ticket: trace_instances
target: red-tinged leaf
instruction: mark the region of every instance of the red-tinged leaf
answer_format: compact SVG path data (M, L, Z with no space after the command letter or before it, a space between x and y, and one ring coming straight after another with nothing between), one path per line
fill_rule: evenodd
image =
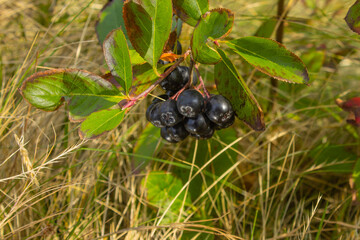
M225 52L218 48L217 50L222 59L219 63L215 65L215 72L214 76L216 85L219 93L223 95L231 102L237 116L241 120L245 122L248 126L257 131L261 131L265 129L264 117L261 108L250 90L240 75L231 61L226 55Z
M209 10L209 1L207 0L173 0L173 6L177 16L178 16L185 22L192 26L195 26L200 18L205 13Z
M174 48L175 45L178 38L176 30L174 31L172 31L166 44L163 52L165 53L172 52L173 52Z
M156 69L157 62L159 60L170 34L172 23L172 5L171 0L144 0L140 2L141 4L136 3L132 0L125 2L123 15L124 15L125 24L129 38L134 48L140 55L142 57Z
M202 16L195 28L192 36L191 43L191 47L193 56L195 61L206 64L214 64L220 61L220 56L214 48L209 45L209 39L213 40L223 38L227 36L231 31L233 25L234 19L234 14L230 10L226 9L218 8L220 9L213 9Z
M351 30L358 34L360 34L360 0L357 0L350 8L345 18L345 20Z
M114 85L99 76L83 70L73 69L55 69L57 70L52 70L36 73L31 76L24 81L20 90L23 97L32 105L42 110L49 111L53 111L60 107L66 99L69 106L70 119L73 121L82 121L93 112L108 108L120 102L124 97Z
M92 113L90 116L88 116L86 120L82 122L82 123L79 130L79 134L81 138L92 139L97 137L117 127L122 121L125 115L125 110L117 109L106 109L101 111Z
M349 116L347 120L347 122L355 126L356 126L360 127L360 97L354 97L346 101L344 101L340 99L336 99L336 101L337 105L345 111L349 112Z
M270 76L280 80L292 83L308 83L309 79L308 72L304 64L299 57L298 57L293 53L285 48L282 44L270 39L257 37L245 37L226 42L228 46L258 70Z

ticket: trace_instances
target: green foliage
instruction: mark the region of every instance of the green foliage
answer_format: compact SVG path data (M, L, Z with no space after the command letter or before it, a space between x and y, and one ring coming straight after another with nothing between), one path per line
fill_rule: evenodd
M102 9L100 12L99 19L96 24L96 25L95 29L98 37L98 40L102 46L103 42L108 34L115 29L120 28L126 35L125 23L123 19L123 14L122 10L124 3L124 1L120 0L112 0L114 1L109 1Z
M116 104L124 98L117 88L101 77L85 71L74 69L59 69L55 70L51 70L34 74L25 81L21 88L21 93L23 96L29 103L38 108L47 111L53 111L60 107L66 99L69 106L69 111L73 120L83 120L93 112L108 108Z
M202 15L206 13L209 9L209 1L207 0L185 0L179 1L177 0L173 0L173 6L176 12L176 13L183 21L192 26L195 26Z
M223 61L215 65L215 80L217 88L219 93L227 97L232 104L238 118L242 120L252 128L259 131L264 130L265 126L263 113L260 107L255 98L238 72L235 67L230 60L226 55L221 49L217 49Z
M142 5L136 3L132 1L126 2L124 6L124 19L128 35L133 47L142 57L156 69L157 62L159 60L168 38L170 34L172 23L172 5L171 0L159 0L151 2L148 0L142 1Z
M348 25L350 29L356 33L360 34L360 1L358 0L351 6L351 7L348 11L347 16L346 14L345 20Z
M144 169L148 164L150 160L156 153L156 149L160 149L161 148L163 144L159 138L159 129L151 124L152 123L149 123L142 132L138 139L137 140L133 150L134 155L133 159L134 163L134 168L138 170L139 169Z
M233 25L234 19L234 14L230 10L226 9L214 9L203 15L194 30L191 41L191 46L194 58L195 61L206 64L214 64L220 61L220 57L216 51L211 47L209 45L208 40L214 40L225 37L230 33Z
M309 153L310 157L313 158L315 165L321 167L315 171L339 173L351 173L353 170L354 164L358 158L355 154L350 151L346 150L345 146L339 145L334 145L327 144L323 145L319 145Z
M143 92L152 84L158 79L158 76L154 71L151 65L147 63L139 65L137 65L133 66L133 72L134 76L133 81L133 87L131 91L131 96L136 96L142 93ZM168 64L163 66L159 67L158 72L162 72L163 71L167 68L173 64Z
M255 36L257 37L270 38L272 35L278 22L277 21L276 19L272 18L270 18L262 23L260 27L259 27L254 35Z
M148 202L158 208L160 214L165 214L165 219L161 222L165 223L177 222L179 215L181 207L182 209L183 202L185 207L191 206L191 198L188 193L185 200L185 192L183 191L177 196L183 186L182 181L169 173L163 172L151 172L143 179L142 184L147 190L147 198ZM169 209L166 213L167 207ZM180 221L181 219L184 217L180 217Z
M227 42L227 45L257 69L262 72L279 80L280 80L292 83L307 83L309 79L308 73L306 68L300 59L294 54L288 50L281 44L273 40L264 38L254 37L245 37Z
M234 20L234 15L229 9L221 8L209 9L209 2L205 0L164 0L122 1L118 0L108 2L101 11L96 29L100 42L103 42L103 48L105 59L110 71L104 78L81 70L63 69L34 74L23 83L22 94L32 105L43 110L52 111L58 109L65 99L69 106L70 120L75 121L83 121L89 117L83 124L80 131L82 137L92 138L112 129L122 121L125 113L140 100L148 95L171 71L164 71L173 64L178 65L191 55L192 66L197 63L212 65L218 63L215 67L215 79L218 91L230 100L235 109L236 115L254 130L265 130L265 125L261 108L225 51L222 50L220 44L226 45L236 52L257 69L270 76L282 80L294 83L305 83L309 81L307 70L299 58L280 44L270 39L255 37L245 37L231 41L219 40L228 36L233 28ZM171 50L179 37L183 21L194 28L190 37L190 49L182 56L174 55ZM274 26L274 20L270 19L258 32L261 36L270 36ZM170 64L160 66L158 62L162 55ZM96 119L102 119L101 126L96 127ZM118 89L115 85L122 87ZM106 121L107 116L110 120Z
M129 50L127 45L126 38L124 34L120 28L111 32L104 41L103 48L105 59L110 70L112 75L122 87L124 90L127 95L130 90L133 78L132 73L132 68L130 58Z
M123 119L125 114L125 110L117 109L106 109L104 110L92 113L84 122L82 122L80 129L80 135L84 138L94 138L102 134L115 128L121 123Z

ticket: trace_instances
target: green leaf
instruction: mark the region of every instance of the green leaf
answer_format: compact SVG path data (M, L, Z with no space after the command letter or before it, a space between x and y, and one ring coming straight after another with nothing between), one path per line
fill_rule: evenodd
M124 99L124 97L114 85L99 76L83 70L73 69L55 69L57 70L52 70L36 73L31 76L24 81L20 90L23 97L32 105L42 110L49 111L53 111L60 107L65 100L68 102L70 115L72 121L80 121L82 120L92 113L100 110L109 108Z
M134 161L134 168L139 169L144 169L147 165L147 164L150 160L156 153L156 149L160 149L163 144L161 140L160 142L159 128L155 127L150 122L143 131L138 139L137 139L133 152L135 155L133 159ZM143 156L145 157L140 157Z
M345 18L346 23L347 23L350 29L356 33L360 34L360 0L357 0L350 8Z
M147 63L145 63L145 64L133 66L133 76L134 74L133 82L133 86L130 93L131 96L136 96L143 92L144 91L160 77L155 73L155 72L153 68ZM162 73L167 68L172 65L173 65L173 63L169 63L171 64L164 65L160 67L157 71Z
M83 121L79 130L79 135L83 138L94 138L99 136L102 134L115 128L121 123L123 119L125 114L125 110L117 109L106 109L101 111L92 113L84 122Z
M225 37L230 33L233 25L234 19L234 15L229 9L214 9L204 14L201 18L198 24L195 28L192 36L191 43L192 52L194 57L195 61L206 64L214 64L220 61L220 57L216 50L209 45L208 40L213 40Z
M142 184L147 190L147 200L153 205L158 208L160 214L164 213L164 212L171 202L182 188L183 184L181 180L168 173L164 172L150 172L147 177L143 178ZM162 222L163 224L170 223L177 221L180 211L185 195L185 191L183 191L171 206L164 219ZM191 206L191 199L188 192L185 202L185 207Z
M132 81L132 69L129 51L125 36L121 29L116 29L110 33L104 41L103 48L105 59L108 66L111 72L115 79L122 87L127 95L131 87Z
M245 37L227 42L226 44L238 54L258 70L270 76L280 80L292 83L308 83L309 78L307 70L301 59L288 50L281 44L273 40L259 37Z
M250 90L240 75L231 61L227 56L221 49L217 49L218 52L222 59L222 61L215 65L215 82L219 93L223 95L231 102L236 114L238 118L245 122L248 126L257 131L261 131L265 129L264 117L261 108Z
M261 26L259 27L254 35L255 36L257 37L270 38L275 29L276 26L278 22L277 19L271 18L263 22Z
M95 27L99 42L100 42L101 46L106 37L111 31L115 29L120 28L124 31L126 36L125 25L125 23L123 19L123 9L124 1L120 0L109 0L107 4L105 4L101 11L100 10L99 19L96 23Z
M131 49L129 51L131 62L134 66L135 65L146 63L146 61L140 56L138 52L135 51L137 50Z
M131 1L129 1L124 4L124 16L125 24L129 38L134 48L140 55L142 57L156 69L156 65L161 55L171 31L172 21L172 5L171 0L144 0L141 5Z
M323 65L325 60L325 54L324 50L322 50L310 49L310 50L306 52L301 55L301 58L306 66L307 66L308 71L311 73L318 73Z
M175 11L177 16L178 16L185 22L192 26L195 26L200 18L205 13L209 10L209 1L207 0L173 0L173 7Z
M350 173L353 171L353 167L355 162L358 158L355 154L349 151L342 145L320 144L309 152L309 155L313 160L316 166L321 166L321 168L317 167L313 172L322 172L343 173Z

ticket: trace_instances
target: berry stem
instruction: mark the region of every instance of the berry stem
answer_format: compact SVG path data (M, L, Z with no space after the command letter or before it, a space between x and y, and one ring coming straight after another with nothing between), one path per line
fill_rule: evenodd
M142 98L146 97L160 82L165 78L178 66L186 59L189 54L190 54L191 50L187 50L182 57L177 60L169 69L162 74L161 74L159 79L154 83L148 87L145 91L131 99L122 107L123 110L131 107L139 100Z
M201 76L197 65L195 63L195 66L194 66L196 70L200 83L200 84L203 88L204 93L205 93L207 98L210 98L210 95L208 91L205 86L204 82Z

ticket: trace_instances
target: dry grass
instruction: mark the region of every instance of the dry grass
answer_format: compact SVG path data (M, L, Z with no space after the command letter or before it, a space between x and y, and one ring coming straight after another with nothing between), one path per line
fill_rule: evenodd
M77 124L69 123L64 106L54 113L42 112L31 107L19 96L18 87L25 78L36 71L52 68L82 68L99 74L107 70L95 35L94 26L97 15L105 1L38 0L34 1L21 1L0 0L0 80L1 85L0 108L0 239L180 239L188 239L186 233L193 232L192 239L203 239L207 236L213 236L217 239L359 239L360 220L358 202L353 200L353 190L349 184L351 173L322 172L333 162L316 164L310 150L325 144L342 145L360 157L359 130L345 125L344 114L334 105L334 99L349 90L359 90L359 39L347 29L343 18L353 1L306 1L317 4L315 11L305 7L302 1L291 1L294 5L290 14L284 44L300 55L312 47L326 46L326 61L319 74L313 75L314 81L308 88L280 84L279 99L275 111L266 115L267 131L255 133L238 121L234 126L237 137L227 142L219 135L213 139L222 148L215 150L208 143L189 140L177 145L159 144L153 156L139 150L135 153L151 158L142 170L134 169L134 148L146 124L144 114L146 106L145 101L137 105L119 128L93 141L80 141L77 135ZM165 222L169 209L157 209L149 203L140 181L151 171L164 171L178 173L179 167L184 175L182 191L189 195L196 179L205 180L200 195L192 199L192 206L183 204L176 222ZM262 1L224 0L210 1L213 6L218 5L232 9L237 13L233 37L252 35L263 20L276 12L276 1ZM234 57L262 106L266 109L269 80ZM221 158L233 163L216 178L214 164ZM204 78L212 79L211 68L205 68ZM184 47L189 35L183 34ZM345 156L334 161L349 161Z

